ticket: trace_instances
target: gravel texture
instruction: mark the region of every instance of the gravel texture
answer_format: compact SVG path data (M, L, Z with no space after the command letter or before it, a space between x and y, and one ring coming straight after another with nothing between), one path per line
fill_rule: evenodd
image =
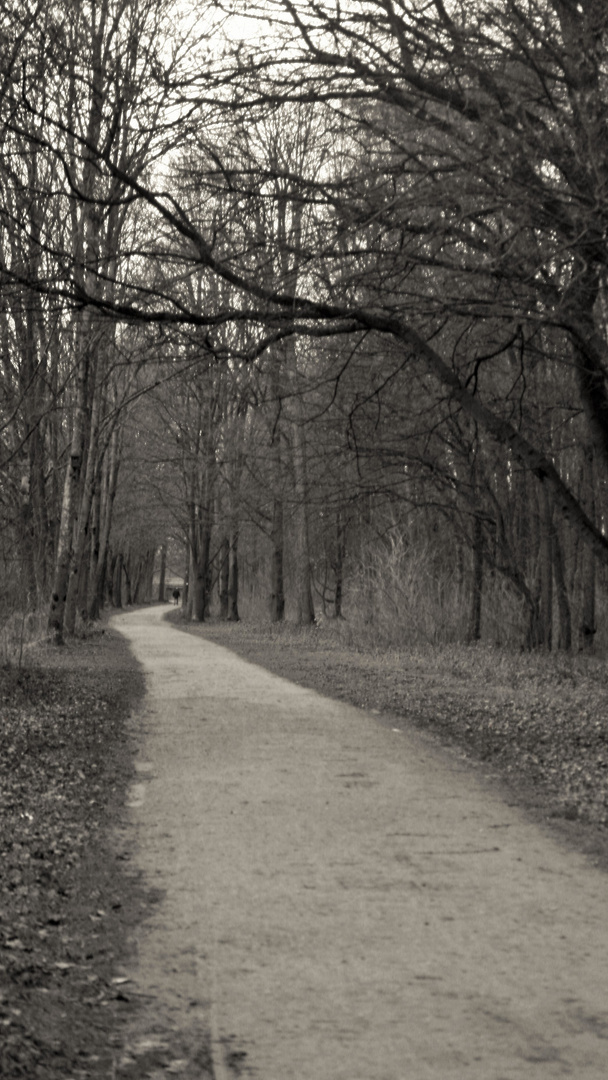
M313 628L209 622L201 625L183 623L178 612L171 612L169 618L190 633L200 634L285 677L334 698L382 713L424 730L495 772L498 780L507 783L510 795L533 815L551 823L574 847L591 854L608 870L608 665L603 657L512 653L484 647L435 647L385 650L347 644L347 629L330 621Z

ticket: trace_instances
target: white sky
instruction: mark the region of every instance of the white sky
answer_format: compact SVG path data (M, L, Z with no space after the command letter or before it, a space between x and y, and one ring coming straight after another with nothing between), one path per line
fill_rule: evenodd
M178 10L179 16L186 25L196 23L212 28L214 24L222 23L224 35L232 42L247 41L267 35L270 29L270 21L265 21L259 13L264 6L263 1L256 4L258 14L252 18L244 14L237 14L226 16L225 12L218 9L209 3L205 5L198 0L176 0L175 6ZM230 6L227 2L225 8ZM247 7L243 2L242 7Z

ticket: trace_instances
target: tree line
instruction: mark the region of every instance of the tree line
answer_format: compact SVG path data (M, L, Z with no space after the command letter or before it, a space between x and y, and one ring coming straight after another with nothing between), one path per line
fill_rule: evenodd
M112 602L150 599L162 550L186 572L185 604L192 619L263 609L274 621L356 613L372 627L384 622L429 639L516 641L530 647L589 648L595 642L606 591L608 426L606 257L608 121L606 94L608 14L600 0L511 0L471 2L372 0L341 5L303 0L177 8L166 0L58 0L54 4L1 2L0 457L2 587L6 611L48 609L48 623L57 641Z

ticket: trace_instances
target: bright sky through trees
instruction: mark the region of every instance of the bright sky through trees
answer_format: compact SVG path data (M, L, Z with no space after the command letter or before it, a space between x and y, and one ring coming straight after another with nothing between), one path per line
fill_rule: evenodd
M554 622L566 649L577 632L592 640L600 567L608 566L608 354L606 317L608 288L608 8L596 0L580 6L556 0L509 0L494 4L431 0L280 0L207 4L194 0L55 0L51 8L0 0L7 28L1 47L18 77L4 85L0 209L0 402L6 487L6 559L23 548L21 595L47 596L54 566L70 578L72 618L94 578L107 590L107 575L89 536L97 519L110 529L103 545L118 596L142 537L111 525L114 479L138 400L182 380L180 392L157 406L183 428L172 455L194 446L182 470L182 542L191 553L198 613L203 615L215 578L244 551L259 580L285 581L293 597L307 573L346 596L345 568L365 568L364 544L398 531L403 553L421 544L433 565L474 608L470 634L477 639L500 579L528 644L549 644ZM117 417L113 449L96 437Z

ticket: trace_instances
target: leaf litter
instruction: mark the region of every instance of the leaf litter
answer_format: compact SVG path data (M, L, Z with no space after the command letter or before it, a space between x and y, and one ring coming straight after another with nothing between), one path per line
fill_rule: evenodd
M84 1080L111 1076L118 1049L113 1047L122 1004L114 970L131 924L141 917L143 899L116 859L108 831L115 826L132 772L132 753L126 720L143 689L143 680L119 635L97 631L60 649L46 645L32 650L23 669L0 669L0 1023L0 1074L4 1080Z

